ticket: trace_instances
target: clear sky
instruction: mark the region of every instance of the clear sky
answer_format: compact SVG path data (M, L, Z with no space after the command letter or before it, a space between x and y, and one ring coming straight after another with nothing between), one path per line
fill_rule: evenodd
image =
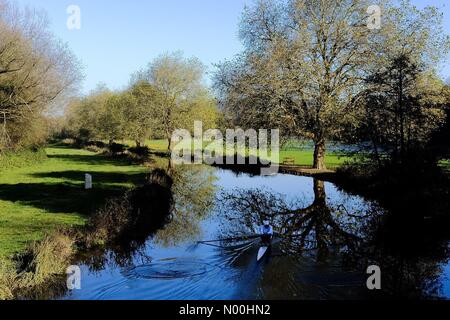
M242 10L246 4L251 4L253 0L12 0L20 3L43 9L48 13L52 31L69 45L72 50L82 61L86 78L83 84L83 93L94 89L98 83L102 82L112 89L119 89L128 84L131 73L147 65L150 61L161 53L181 50L188 56L196 56L213 71L213 64L232 57L242 50L238 37L238 24ZM450 34L450 3L446 0L412 0L419 7L431 4L442 8L445 16L445 30ZM81 29L69 31L66 25L69 16L66 11L69 5L78 5L81 10ZM444 78L450 77L450 67L448 62L443 71Z

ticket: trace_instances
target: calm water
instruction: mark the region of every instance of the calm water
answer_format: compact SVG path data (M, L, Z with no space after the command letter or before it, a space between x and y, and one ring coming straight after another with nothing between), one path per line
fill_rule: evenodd
M117 248L88 254L78 262L82 270L82 289L69 292L61 299L282 299L358 299L406 296L431 298L450 297L450 286L446 275L450 274L447 262L448 245L440 243L438 252L430 257L403 257L401 253L391 253L389 246L379 238L380 226L385 225L385 212L375 204L338 190L334 185L304 177L281 175L270 177L254 177L244 174L238 176L229 171L199 167L178 172L175 179L174 193L175 205L170 224L152 236L141 246L134 246L133 250ZM276 241L268 255L258 264L256 257L259 247L259 240L213 242L213 246L197 243L202 240L223 239L236 236L254 234L262 219L271 219L277 231L286 236ZM381 265L383 272L383 290L375 294L367 290L365 269L372 264Z

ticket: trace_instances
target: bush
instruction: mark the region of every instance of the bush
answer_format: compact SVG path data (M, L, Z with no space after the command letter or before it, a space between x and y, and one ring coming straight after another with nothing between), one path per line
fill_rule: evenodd
M113 155L118 155L123 154L126 150L126 146L122 144L112 143L112 144L108 146L109 152Z
M46 283L58 276L64 274L72 256L74 242L73 237L63 231L59 231L47 236L41 241L33 243L23 254L17 257L13 261L7 260L0 260L0 300L7 300L30 296L35 289L41 287Z
M128 152L138 157L142 158L146 158L150 156L150 150L149 148L144 146L145 147L133 147L128 149Z
M162 170L155 170L150 173L144 186L129 191L120 197L108 200L104 207L97 211L90 219L87 225L81 245L90 248L128 240L145 240L152 233L159 229L168 221L170 209L172 204L172 197L171 188L173 183L170 177Z
M93 141L89 142L90 147L91 146L94 146L98 148L106 148L106 144L104 142L100 141Z
M129 224L130 222L130 215L131 207L129 199L129 193L126 193L124 196L108 200L104 207L98 210L90 220L87 226L87 231L85 235L84 244L87 248L102 246L110 242L114 239L119 238Z

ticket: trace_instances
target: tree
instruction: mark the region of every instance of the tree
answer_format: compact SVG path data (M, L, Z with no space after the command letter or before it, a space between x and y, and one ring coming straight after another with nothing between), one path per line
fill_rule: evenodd
M145 81L140 81L132 85L127 94L130 100L129 109L125 111L125 115L126 125L125 129L127 137L135 141L137 146L140 147L143 141L150 136L150 133L156 131L157 125L156 121L157 117L157 113L162 102L162 95L154 86Z
M206 108L212 111L216 109L214 101L210 96L208 90L203 82L204 70L204 66L197 58L185 59L181 53L175 53L162 55L149 64L147 69L136 74L135 78L142 81L146 81L158 91L161 99L158 104L158 109L155 115L159 131L164 135L168 142L168 150L172 150L171 140L173 132L177 129L185 129L193 127L193 120L203 120L202 114L198 112L201 108Z
M0 149L10 148L20 144L22 134L27 134L33 126L33 121L48 108L51 103L69 93L73 91L81 76L78 60L73 55L66 45L57 40L49 31L45 14L31 9L21 9L5 0L0 0L0 116L2 127L0 131Z
M397 163L402 163L406 161L409 154L423 148L428 142L434 130L438 129L443 123L445 119L445 112L443 107L446 102L446 89L442 80L437 76L439 63L446 57L449 47L449 37L444 34L442 27L442 15L433 7L429 7L422 11L418 10L407 1L403 1L399 6L386 6L385 11L384 26L373 43L373 50L379 58L369 63L366 81L366 89L363 93L364 99L364 109L359 115L364 119L362 127L367 134L356 134L362 138L369 137L373 143L376 155L379 160L378 149L379 145L390 152L392 160Z
M326 140L339 135L343 121L349 121L354 110L353 100L361 88L364 67L373 55L369 49L368 36L370 31L367 27L367 9L370 3L360 0L331 1L313 0L302 0L282 1L260 0L251 8L246 9L243 16L240 29L241 38L245 46L245 51L232 62L226 62L220 65L215 80L216 87L219 91L222 105L237 125L246 127L261 125L279 127L285 136L290 134L303 136L311 139L315 142L314 168L325 169Z
M115 140L125 137L126 127L127 126L126 119L126 114L128 110L132 110L134 106L133 99L128 93L114 93L107 99L101 112L99 118L100 123L99 130L99 137L109 141L109 145L113 144Z
M371 89L366 98L365 111L367 131L375 147L381 145L391 153L393 161L401 163L406 161L409 154L425 146L431 137L432 132L442 125L445 119L445 112L443 108L444 88L442 81L432 74L421 71L416 64L412 63L406 55L396 58L388 65L373 74L368 80Z
M102 132L102 127L107 124L101 122L107 107L106 105L113 93L103 85L100 84L96 89L91 92L86 96L81 98L73 99L66 110L66 126L71 134L87 142L93 139L101 139L103 135Z

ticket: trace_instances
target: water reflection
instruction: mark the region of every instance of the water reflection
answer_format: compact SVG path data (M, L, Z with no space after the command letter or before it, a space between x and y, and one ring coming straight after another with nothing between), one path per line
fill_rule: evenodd
M331 248L340 252L355 252L362 244L366 235L367 225L375 218L381 215L381 209L361 204L358 208L358 212L353 211L350 213L346 208L344 203L328 203L324 181L314 180L314 196L312 204L305 206L304 199L286 199L286 196L266 189L241 189L228 193L223 193L221 197L222 213L227 221L224 225L225 235L256 233L264 220L269 220L283 240L283 252L287 254L301 254L308 251L316 251L318 260L326 258Z
M215 183L217 180L214 169L206 166L195 166L185 167L182 166L178 167L171 167L170 174L173 180L172 192L173 194L174 206L170 215L171 219L170 223L156 233L154 240L155 243L165 247L173 246L197 237L201 234L200 225L200 221L204 220L211 211L215 203L216 187Z
M168 170L171 178L171 205L158 230L150 229L143 237L100 250L88 252L77 262L83 264L83 291L67 293L66 299L324 299L343 299L405 297L438 297L442 295L443 269L448 258L448 241L429 240L426 248L402 252L394 235L399 224L393 222L392 214L359 197L349 195L339 190L332 184L310 178L281 175L274 177L261 177L244 174L235 175L231 172L202 166L173 167ZM211 247L197 244L198 240L221 239L255 234L263 220L270 220L281 237L265 260L257 263L258 239L216 242ZM380 265L383 273L383 290L377 293L369 292L365 285L367 277L364 270L371 264ZM160 200L158 193L144 196L149 205Z

